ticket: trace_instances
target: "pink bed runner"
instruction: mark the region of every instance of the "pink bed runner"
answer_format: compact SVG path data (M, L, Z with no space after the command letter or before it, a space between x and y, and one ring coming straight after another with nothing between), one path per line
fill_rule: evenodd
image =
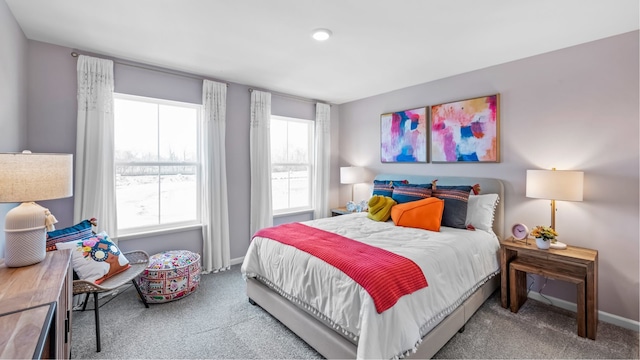
M293 246L318 258L339 269L363 287L373 299L377 312L381 313L393 306L401 296L407 295L428 286L426 279L422 271L412 260L380 248L372 246L329 232L299 223L290 223L259 230L254 236L268 238L287 245Z

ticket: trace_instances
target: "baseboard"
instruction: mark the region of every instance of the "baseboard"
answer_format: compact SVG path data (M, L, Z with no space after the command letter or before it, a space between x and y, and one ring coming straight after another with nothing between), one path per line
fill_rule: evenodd
M640 322L629 319L616 315L601 311L598 311L598 320L638 332L640 332ZM542 295L538 292L531 291L527 294L529 298L545 303L551 302L551 305L574 312L577 312L577 304L570 302L547 295Z
M242 264L244 259L244 257L238 257L240 258L235 258L230 260L230 264L233 265Z

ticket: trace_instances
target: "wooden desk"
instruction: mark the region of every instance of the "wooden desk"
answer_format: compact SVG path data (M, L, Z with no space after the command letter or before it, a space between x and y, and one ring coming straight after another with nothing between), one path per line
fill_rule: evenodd
M14 268L7 267L4 263L4 259L0 259L0 314L5 315L0 318L0 357L19 358L31 358L35 357L65 359L70 357L72 298L72 269L70 264L71 250L57 250L48 253L42 262L29 266ZM47 322L47 314L51 306L54 312L52 322ZM39 355L36 351L39 347L43 348ZM40 335L44 336L44 342L39 341Z
M501 306L508 309L510 302L510 292L516 296L512 303L516 311L526 299L526 279L513 279L513 283L516 289L510 290L510 263L517 259L521 259L515 267L517 272L519 266L525 272L529 272L573 282L580 288L579 278L584 277L584 314L578 314L580 334L580 320L583 315L586 326L586 337L595 340L597 331L598 315L597 299L598 255L597 250L571 246L561 250L555 249L542 250L537 248L534 240L527 243L517 241L513 242L511 238L501 241L500 261L501 265ZM580 311L580 294L578 300L578 311Z

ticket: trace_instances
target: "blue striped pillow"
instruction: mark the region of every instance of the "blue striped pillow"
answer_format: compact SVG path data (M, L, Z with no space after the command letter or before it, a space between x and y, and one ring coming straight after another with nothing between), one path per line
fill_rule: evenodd
M56 244L61 242L65 242L78 240L84 240L89 238L93 236L92 227L91 229L92 224L90 220L85 220L75 225L62 229L47 232L46 247L46 251L50 251L57 250Z
M406 180L374 180L374 184L372 196L377 195L391 197L393 192L394 184L405 184L409 182Z
M392 199L396 201L399 204L414 201L421 200L432 196L432 184L396 184L393 188Z

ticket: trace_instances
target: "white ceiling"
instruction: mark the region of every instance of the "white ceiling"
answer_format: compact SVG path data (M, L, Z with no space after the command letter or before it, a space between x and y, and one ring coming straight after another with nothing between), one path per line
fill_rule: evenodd
M27 38L80 50L196 74L219 80L244 84L263 89L339 104L438 79L639 29L639 0L289 0L21 0L5 0ZM322 27L332 29L333 37L322 43L311 40L311 30Z

